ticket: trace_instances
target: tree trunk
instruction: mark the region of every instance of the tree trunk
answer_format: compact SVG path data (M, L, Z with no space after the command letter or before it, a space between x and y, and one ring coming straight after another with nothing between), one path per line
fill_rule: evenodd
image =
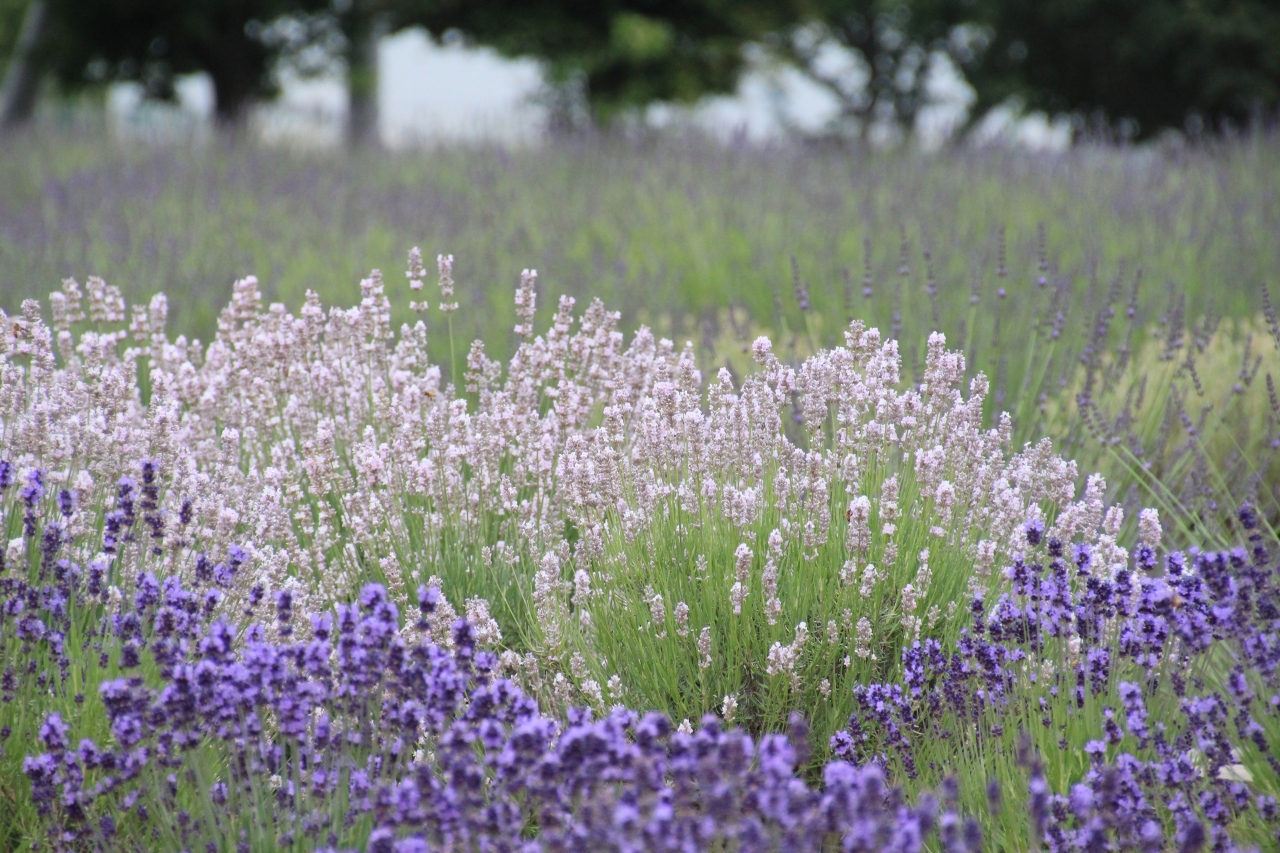
M34 113L40 79L39 68L35 60L35 52L44 33L48 19L48 0L32 0L28 4L21 29L0 90L0 129L9 129L28 122Z
M377 147L380 143L378 123L378 43L387 30L380 17L354 12L347 20L346 33L348 42L347 59L347 74L349 107L346 124L347 144L352 147Z
M234 33L224 33L221 39L200 52L201 63L212 79L215 97L214 119L218 130L237 132L241 130L247 117L247 109L256 91L262 69L261 48L241 31Z

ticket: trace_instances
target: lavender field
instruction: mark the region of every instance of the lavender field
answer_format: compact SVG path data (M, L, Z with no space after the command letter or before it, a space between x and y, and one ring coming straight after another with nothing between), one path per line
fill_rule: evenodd
M1217 143L1213 149L852 155L822 148L724 148L694 138L588 139L533 150L449 149L372 157L237 147L122 149L46 131L7 140L0 168L0 524L0 848L54 850L472 850L1219 851L1280 849L1280 318L1280 144L1269 135Z

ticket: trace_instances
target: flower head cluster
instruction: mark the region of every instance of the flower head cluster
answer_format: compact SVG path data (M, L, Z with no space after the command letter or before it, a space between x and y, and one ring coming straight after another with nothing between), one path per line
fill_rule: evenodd
M11 662L18 651L37 665L20 675L6 670L5 691L19 690L47 664L59 664L77 677L38 675L37 705L88 678L98 689L73 703L75 720L55 711L41 714L21 767L49 842L58 849L113 849L138 843L151 847L259 846L423 850L473 845L494 850L577 848L683 850L732 842L742 850L813 849L835 842L852 851L918 851L937 826L937 803L908 804L879 768L829 764L817 789L796 776L808 753L807 731L797 719L790 734L755 739L709 716L697 730L677 731L663 714L638 714L619 707L600 720L580 709L563 721L548 717L502 673L498 657L476 646L478 625L461 618L451 624L451 649L415 637L442 605L438 588L420 586L416 622L402 614L381 584L365 584L354 602L311 614L297 613L287 591L276 595L272 624L236 625L215 614L217 597L145 573L120 597L91 594L88 574L64 559L48 565L48 583L40 587L12 578L0 579L0 647ZM71 657L65 631L87 619L95 655ZM108 726L97 739L79 735L96 704ZM279 627L302 619L310 623L307 640ZM145 661L159 678L139 674Z
M1099 567L1093 550L1082 546L1069 552L1036 521L1026 526L1027 551L1006 570L1013 587L990 607L980 598L971 603L972 624L948 652L935 640L914 643L902 653L900 681L858 685L848 728L831 738L833 754L857 763L875 760L915 778L927 765L949 766L930 746L941 738L950 753L984 742L1006 742L1021 731L1026 741L1019 749L1030 778L1029 802L1037 837L1053 851L1090 850L1109 844L1136 850L1188 849L1189 837L1217 849L1234 850L1236 834L1263 831L1276 844L1276 799L1255 782L1280 778L1276 716L1280 707L1280 583L1256 532L1251 533L1254 551L1169 554L1161 567L1140 553L1134 574L1127 565ZM1082 745L1091 765L1069 791L1051 792L1034 751L1070 750L1082 727L1095 738ZM1243 662L1216 677L1206 663L1219 657ZM1155 541L1154 517L1145 517L1145 542ZM1247 505L1239 515L1246 524L1255 521Z
M1275 808L1239 786L1274 771L1278 631L1275 584L1253 510L1241 511L1249 549L1160 557L1160 518L1142 511L1134 548L1099 476L1077 493L1077 469L1044 442L1013 449L1010 418L983 426L987 380L931 335L919 384L904 384L898 344L855 321L839 346L786 365L764 337L750 347L758 369L739 381L725 371L705 383L693 352L641 329L628 342L599 301L579 315L563 296L544 335L534 334L536 273L525 272L516 295L518 349L504 366L475 344L452 384L427 355L425 322L393 332L383 278L374 271L354 308L325 310L312 293L297 314L264 302L254 279L239 281L210 344L167 336L163 297L131 312L104 282L64 283L48 328L33 301L0 334L0 497L8 530L0 583L1 708L57 707L23 723L24 771L41 814L67 846L110 846L115 832L151 832L150 814L176 815L162 847L248 832L270 801L270 844L509 848L536 824L538 845L672 847L911 849L935 829L945 849L972 849L972 834L949 798L912 807L885 781L929 774L941 790L946 761L929 747L1035 729L1049 745L1088 724L1096 736L1084 788L1053 792L1033 757L1025 760L1037 835L1061 849L1094 845L1098 834L1140 847L1173 816L1181 846L1198 831L1224 850L1229 829ZM795 711L817 722L820 743L838 727L824 789L809 788L794 773L811 762ZM101 702L105 725L73 750L82 703ZM452 310L452 257L439 257L442 308ZM427 274L419 251L407 270L415 293ZM683 723L614 708L622 698ZM1206 675L1214 654L1231 663L1219 680ZM749 734L723 730L714 713L739 721ZM88 685L77 702L61 702L72 683ZM228 807L196 815L193 799ZM564 720L541 713L587 705Z
M395 606L408 610L425 575L437 576L446 599L472 615L482 644L531 637L523 684L548 686L562 702L590 699L615 678L630 697L696 720L736 694L745 717L776 728L793 708L813 712L830 695L847 704L853 682L879 676L906 643L941 632L963 596L998 596L1008 581L984 569L1022 550L1029 516L1043 536L1091 548L1108 574L1128 556L1118 541L1121 513L1104 505L1101 479L1076 498L1076 469L1044 442L1014 450L1007 416L991 429L981 423L988 383L937 335L928 338L921 384L905 385L897 343L855 321L839 347L815 353L797 367L780 361L767 337L754 342L757 371L737 382L724 370L707 384L692 352L641 328L628 343L599 301L577 316L573 299L562 297L544 335L533 332L536 273L526 270L516 294L518 348L506 365L490 360L477 341L453 385L427 355L425 322L393 332L383 279L376 271L363 282L357 307L324 309L312 293L297 314L263 301L256 279L238 281L212 343L168 338L162 297L135 315L129 330L106 331L116 314L68 281L56 297L57 340L29 303L20 340L0 326L2 455L24 470L24 511L65 490L68 532L88 521L75 504L113 490L99 548L130 581L144 549L163 575L227 580L221 613L243 618L288 596L289 613L314 612L355 597L370 576L382 579ZM778 694L756 701L743 683L778 670L840 673L820 697L794 679L765 679ZM796 627L834 624L829 642L796 644ZM427 273L421 251L413 251L406 271L415 294ZM311 627L294 617L271 622L270 631L306 636ZM443 299L452 287L452 258L437 258ZM679 674L655 673L641 662L656 655L672 662ZM448 617L438 616L427 632L446 646ZM1158 538L1158 521L1143 515L1146 539ZM99 325L89 330L73 319L98 312ZM612 630L615 625L655 625L653 631ZM743 649L750 661L708 650ZM586 664L565 666L576 649Z

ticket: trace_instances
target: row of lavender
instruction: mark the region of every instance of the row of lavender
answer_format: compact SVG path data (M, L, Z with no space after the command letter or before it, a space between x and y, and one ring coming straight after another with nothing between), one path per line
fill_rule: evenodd
M239 282L212 344L168 338L164 296L128 312L118 289L90 278L86 293L71 279L51 297L51 326L31 299L13 324L0 323L0 454L93 502L145 457L144 489L175 494L179 512L143 511L149 551L159 550L150 569L123 560L117 585L129 588L145 570L190 581L203 572L197 554L243 548L243 567L220 611L236 614L253 597L288 592L299 611L317 612L355 599L365 582L380 581L401 610L421 583L440 587L442 615L456 606L544 707L632 705L694 721L713 711L757 731L782 729L793 709L804 712L824 742L854 711L852 687L893 677L903 647L924 637L954 643L969 597L995 597L1008 586L996 570L1020 549L1023 522L1040 518L1063 543L1093 547L1107 577L1128 560L1129 528L1146 547L1158 547L1163 533L1157 511L1108 506L1105 478L1081 473L1045 439L1018 448L1010 415L987 427L982 414L990 384L937 334L929 337L921 384L904 381L899 346L855 319L839 347L815 353L798 365L781 359L763 335L750 346L755 369L738 383L727 369L705 382L691 344L680 350L642 327L627 343L614 314L597 301L578 317L564 297L546 334L534 334L535 274L526 270L516 294L522 343L506 366L486 357L483 342L473 342L461 387L427 358L425 320L393 334L384 283L375 270L354 309L323 308L313 296L295 317L280 303L265 307L254 279ZM105 528L111 543L78 535L69 557L89 565L138 519L124 494ZM86 534L101 519L72 506L67 528ZM421 292L426 271L416 249L409 263L410 288ZM451 259L438 257L442 299L452 298Z
M0 329L0 447L6 508L3 726L10 726L0 772L0 842L50 838L55 847L273 848L422 842L451 849L509 845L687 847L935 846L1010 849L1270 844L1276 785L1275 593L1257 512L1242 513L1251 552L1162 557L1160 514L1107 505L1104 477L1085 476L1046 440L1017 449L1010 415L984 428L985 376L968 376L964 356L931 335L921 383L904 382L898 343L854 320L841 346L784 362L762 336L750 348L755 367L740 383L727 371L704 383L694 353L640 330L629 344L598 301L579 318L563 298L546 335L534 334L535 274L527 270L516 293L520 347L505 366L473 343L459 387L427 358L425 321L393 334L381 275L364 280L359 307L324 309L312 295L297 317L242 280L210 346L167 336L163 296L129 314L118 290L92 278L85 293L70 279L51 297L52 326L33 300ZM680 764L706 716L746 732L703 756L721 771ZM838 796L845 767L877 775L857 825ZM578 756L585 730L614 741L599 762L627 770L616 779ZM667 713L675 732L650 736L619 706ZM411 291L422 291L427 270L415 249L408 270ZM439 257L441 299L452 297L451 258ZM492 688L512 697L509 711L484 712ZM545 738L508 755L531 721ZM793 758L779 762L777 733L791 728ZM1182 543L1196 518L1171 512Z
M403 615L381 585L366 584L356 602L313 614L296 613L291 593L252 587L241 611L227 612L225 595L242 571L243 551L199 555L191 582L146 570L183 537L187 505L164 509L151 462L101 507L80 506L74 489L50 488L41 470L0 465L9 542L0 583L1 720L5 771L20 759L26 785L16 791L8 774L0 782L28 821L11 826L6 848L21 836L45 849L175 849L563 850L840 849L854 851L1021 849L1231 850L1278 844L1280 761L1280 585L1250 507L1237 515L1249 546L1229 553L1166 554L1139 547L1131 564L1112 574L1098 570L1089 546L1066 548L1035 519L1025 527L1025 548L1005 571L1010 590L993 601L973 600L967 628L952 649L926 637L903 652L898 680L857 688L858 712L829 745L837 758L816 767L804 720L793 715L789 734L744 733L708 716L697 730L618 707L598 718L583 709L555 720L507 678L465 619L442 623L440 590L423 584L416 593L418 613ZM101 556L84 566L67 557L80 536L100 537Z

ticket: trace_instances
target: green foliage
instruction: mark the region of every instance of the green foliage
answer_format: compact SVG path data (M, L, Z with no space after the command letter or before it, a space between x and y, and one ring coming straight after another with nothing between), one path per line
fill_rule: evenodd
M1030 109L1099 120L1133 136L1149 137L1168 127L1217 130L1225 121L1238 126L1280 105L1280 12L1266 0L1133 0L1118 5L1097 0L1054 0L1042 4L996 0L775 0L668 2L614 0L604 3L551 0L360 0L340 4L318 0L208 0L174 3L157 0L116 0L87 4L71 0L50 0L51 15L39 60L68 88L121 79L141 81L151 96L172 97L173 75L204 70L214 79L219 119L235 120L250 99L273 95L275 61L304 47L318 48L349 70L352 96L360 105L369 100L375 78L368 48L380 33L421 25L437 36L453 32L510 56L541 60L561 95L587 104L591 118L604 123L655 102L693 102L706 95L732 93L747 65L745 46L759 43L827 89L841 106L838 125L864 135L874 122L890 121L909 131L924 102L930 54L945 53L961 67L978 94L972 120L1011 98ZM20 22L25 3L7 0L0 5L0 57ZM834 46L853 58L862 71L831 70L826 49ZM271 24L292 21L290 38Z
M26 0L0 0L0 74L3 74L4 63L7 63L17 40L27 5Z
M1120 3L1097 0L1052 0L1043 3L1008 0L812 0L795 4L789 24L770 32L765 42L834 96L841 107L840 121L865 134L870 122L892 120L908 131L925 99L925 73L930 52L940 52L951 58L978 93L969 118L977 122L992 108L1011 100L1025 108L1074 117L1081 126L1146 139L1168 128L1216 132L1226 123L1241 126L1280 107L1280 8L1266 0L1132 0ZM835 45L861 61L866 82L855 86L849 73L834 72L823 50Z
M735 723L754 733L784 730L791 710L799 708L812 725L821 758L830 735L844 727L853 708L853 686L895 678L903 649L918 637L935 637L949 648L964 623L964 608L957 606L990 581L975 578L973 547L989 530L958 520L942 535L931 535L933 500L921 495L911 466L889 451L871 461L859 484L861 494L879 496L890 476L901 486L902 521L896 534L881 532L886 510L878 501L872 504L870 545L859 552L836 534L809 548L801 524L789 524L803 495L792 496L790 512L776 490L778 466L768 466L759 481L765 509L755 523L740 528L710 501L693 513L672 504L660 507L661 520L635 537L617 537L602 559L590 564L595 576L609 578L605 589L583 605L590 618L578 633L577 648L603 685L613 672L622 675L627 692L620 700L631 705L664 708L676 721L723 713L726 700L736 702ZM824 512L840 529L849 501L834 497ZM899 591L910 584L920 595L913 609L906 610ZM735 614L733 584L742 577L749 592ZM709 655L698 647L703 628L710 639ZM794 670L774 660L794 655ZM811 501L804 509L821 517Z
M1008 2L1004 0L976 0L974 18L988 29L989 45L966 69L966 76L978 92L977 113L1012 97L1029 108L1125 123L1120 129L1142 139L1167 128L1199 127L1213 132L1226 122L1239 126L1280 106L1280 7L1268 0L1138 0L1119 3L1102 0L1051 0L1047 2Z
M506 55L532 57L544 61L552 81L581 86L594 117L607 121L625 110L658 101L691 102L705 94L732 92L745 65L742 47L773 29L789 24L794 13L789 4L768 0L727 3L699 0L695 2L579 2L503 0L470 3L465 0L416 0L405 5L405 17L439 35L453 29Z
M837 134L865 136L875 123L890 123L910 134L919 111L927 102L926 87L932 52L941 51L963 61L962 42L952 39L954 27L968 20L970 5L961 0L798 0L791 23L768 34L763 41L771 52L806 75L836 100L839 111L830 129ZM833 48L855 61L858 70L832 68L830 53Z
M1072 382L1047 404L1043 423L1062 437L1061 449L1079 463L1083 470L1109 470L1121 492L1134 488L1145 493L1147 502L1183 518L1189 525L1214 527L1220 515L1215 496L1256 486L1264 512L1275 515L1278 508L1274 485L1280 482L1280 408L1276 407L1275 382L1280 379L1280 338L1261 317L1222 321L1208 318L1186 330L1175 324L1149 330L1144 343L1110 350L1076 374ZM1174 495L1183 496L1170 505L1166 502Z
M273 62L276 50L261 37L263 26L284 15L303 13L324 5L320 0L194 0L175 3L162 0L125 0L87 4L70 0L51 0L51 19L43 41L42 62L53 71L64 86L71 88L115 80L135 80L142 83L151 97L171 97L174 75L206 71L214 82L217 118L226 121L237 120L250 99L274 93Z

